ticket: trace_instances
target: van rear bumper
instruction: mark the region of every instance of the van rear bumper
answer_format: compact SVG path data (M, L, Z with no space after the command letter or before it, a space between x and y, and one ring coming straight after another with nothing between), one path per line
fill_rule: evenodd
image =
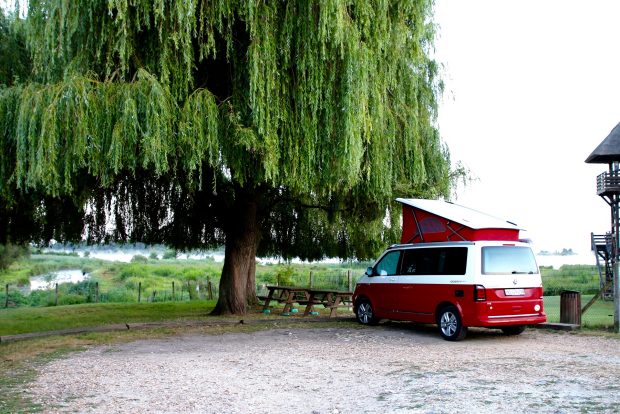
M531 325L543 323L547 322L546 314L542 313L536 313L538 314L506 315L499 315L485 316L480 318L470 325L468 326L491 327L498 327L516 325Z
M472 307L463 309L463 321L465 326L480 327L498 327L516 325L532 325L546 322L547 320L543 301L540 294L537 298L522 299L518 298L513 299L493 298L497 300L487 301L475 302Z

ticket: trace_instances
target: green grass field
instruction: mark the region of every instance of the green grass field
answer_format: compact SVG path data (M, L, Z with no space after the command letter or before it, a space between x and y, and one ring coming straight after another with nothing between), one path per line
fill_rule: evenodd
M604 301L600 299L591 306L586 313L582 315L582 327L598 329L608 329L613 327L613 301ZM560 322L560 296L544 296L544 305L548 320L548 322ZM594 295L583 295L581 298L582 309Z
M87 304L51 307L27 307L8 309L0 309L0 336L36 332L74 328L100 326L114 324L182 320L194 320L206 318L215 305L215 301L188 301L184 302L134 303L129 304L117 303L95 304Z
M215 301L198 301L172 302L87 304L51 307L27 307L8 309L0 309L0 336L7 335L73 328L100 326L112 324L183 320L198 320L206 318L215 305ZM613 303L599 300L582 316L582 324L584 328L603 329L609 329L613 324ZM544 298L545 308L549 322L559 322L560 308L560 296L547 296ZM582 297L582 307L593 296L587 295Z

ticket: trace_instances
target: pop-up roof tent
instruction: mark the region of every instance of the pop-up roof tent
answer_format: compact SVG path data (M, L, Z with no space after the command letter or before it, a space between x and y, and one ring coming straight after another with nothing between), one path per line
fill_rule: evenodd
M411 243L457 241L498 240L503 241L518 241L520 228L514 223L497 218L463 206L440 200L412 199L399 198L395 200L403 204L403 231L400 243Z

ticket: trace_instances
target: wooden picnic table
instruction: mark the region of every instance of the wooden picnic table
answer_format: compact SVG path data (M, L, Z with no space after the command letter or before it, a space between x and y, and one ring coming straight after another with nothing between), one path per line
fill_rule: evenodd
M276 301L280 303L284 303L282 314L288 315L294 303L301 305L306 305L303 316L307 316L313 312L316 305L321 305L330 309L330 317L336 316L337 309L341 307L348 307L352 306L352 296L353 292L347 291L340 291L336 289L319 289L303 287L266 285L269 294L265 297L258 297L264 300L263 312L269 309L272 301Z

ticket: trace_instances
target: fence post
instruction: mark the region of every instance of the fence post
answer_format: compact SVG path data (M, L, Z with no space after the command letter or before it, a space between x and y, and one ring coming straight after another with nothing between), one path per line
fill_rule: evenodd
M156 292L157 291L153 290L152 295L151 302L153 303L155 302Z
M209 277L207 280L207 286L208 298L209 300L213 300L213 290L212 283Z
M348 283L348 290L349 292L352 291L352 273L350 269L347 271Z
M141 282L140 280L138 287L138 303L142 302L141 301Z
M97 281L95 284L95 302L98 303L99 303L99 285Z
M5 291L6 295L5 300L5 308L8 308L9 300L9 285L8 282L5 286Z
M59 305L58 304L58 283L56 283L55 286L55 306Z
M192 299L191 297L191 288L190 281L188 278L187 282L188 290L188 300L192 301L190 300Z
M176 282L172 281L172 301L175 301L175 283Z
M309 273L309 287L312 288L313 288L313 273L311 270Z

